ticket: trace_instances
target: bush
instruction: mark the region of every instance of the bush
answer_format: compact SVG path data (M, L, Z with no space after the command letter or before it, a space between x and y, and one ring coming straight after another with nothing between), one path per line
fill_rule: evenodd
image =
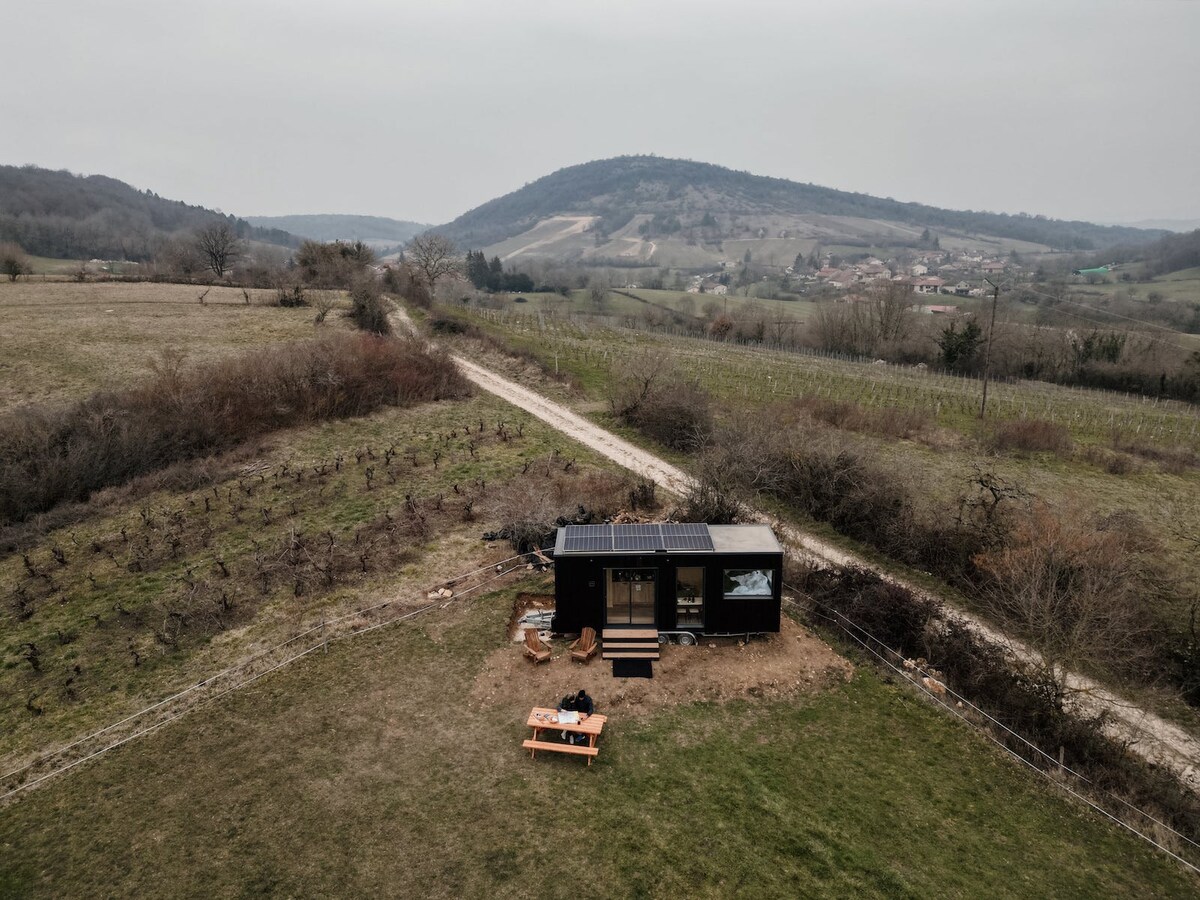
M179 355L163 356L149 381L126 391L100 393L63 409L23 409L0 418L0 523L20 521L64 501L84 500L93 492L182 461L221 452L259 434L308 422L362 415L385 406L405 406L432 400L465 396L469 388L448 356L412 340L390 340L364 335L338 334L316 340L280 345L185 371Z
M712 403L710 395L697 383L676 375L669 359L661 356L643 356L629 363L614 381L609 399L611 409L619 420L633 426L658 442L677 450L694 451L708 444L713 428Z
M830 426L846 430L877 434L888 437L908 439L930 427L931 419L927 412L892 408L871 409L852 402L806 396L796 401L796 406L817 421Z
M387 335L391 333L390 304L383 295L381 286L373 277L367 276L357 280L350 291L351 307L350 317L361 330L378 335Z
M1069 430L1064 426L1038 419L1025 419L1001 423L997 426L990 442L995 449L1001 451L1050 452L1060 455L1070 454L1072 447L1072 441Z
M1180 446L1172 447L1156 445L1130 439L1119 433L1113 433L1112 444L1114 450L1130 454L1157 463L1165 473L1180 475L1185 474L1189 469L1200 467L1200 455L1190 448Z
M676 450L693 451L705 445L710 438L713 425L710 396L693 381L671 381L649 396L627 420L650 438Z

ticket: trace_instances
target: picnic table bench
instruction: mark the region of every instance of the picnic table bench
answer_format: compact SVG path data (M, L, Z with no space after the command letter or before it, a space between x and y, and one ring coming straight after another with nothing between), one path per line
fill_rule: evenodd
M588 766L598 753L596 742L607 720L607 716L594 714L579 723L562 723L555 721L559 712L554 708L533 708L526 724L533 729L533 738L523 741L523 748L531 750L531 758L535 757L538 750L586 756ZM577 745L552 741L541 740L541 733L548 730L587 735L588 745Z

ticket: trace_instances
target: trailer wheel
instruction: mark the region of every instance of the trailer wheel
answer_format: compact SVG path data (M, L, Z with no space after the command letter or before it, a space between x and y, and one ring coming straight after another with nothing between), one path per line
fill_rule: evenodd
M664 632L660 632L658 635L658 643L661 645L666 645L670 643L670 635Z
M696 644L697 640L694 634L688 632L684 632L678 636L678 644L686 646L692 646Z

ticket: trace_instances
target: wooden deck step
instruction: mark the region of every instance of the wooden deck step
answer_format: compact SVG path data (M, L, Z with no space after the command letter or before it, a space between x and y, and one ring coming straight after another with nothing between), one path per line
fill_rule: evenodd
M603 659L633 659L656 660L660 658L658 629L630 627L610 627L603 630L601 641L601 655Z
M648 640L658 642L659 638L659 630L655 628L606 628L600 637L606 641L644 641Z

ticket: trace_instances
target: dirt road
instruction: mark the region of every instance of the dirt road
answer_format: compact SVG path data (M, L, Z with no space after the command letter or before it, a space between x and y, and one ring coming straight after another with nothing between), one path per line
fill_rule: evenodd
M681 493L692 481L691 477L673 465L607 431L561 405L458 355L455 361L473 384L524 410L631 471L654 480L673 493ZM1192 789L1200 791L1200 742L1177 726L1106 689L1090 679L1075 674L1067 680L1071 688L1079 692L1076 704L1086 713L1108 712L1112 718L1111 735L1132 742L1132 749L1151 762L1167 766L1178 773ZM921 593L923 589L881 572L867 561L755 510L755 518L772 524L779 536L807 559L820 565L853 565L877 571L880 575ZM999 632L975 616L946 604L951 613L991 640L1008 647L1019 656L1032 656L1032 650Z

